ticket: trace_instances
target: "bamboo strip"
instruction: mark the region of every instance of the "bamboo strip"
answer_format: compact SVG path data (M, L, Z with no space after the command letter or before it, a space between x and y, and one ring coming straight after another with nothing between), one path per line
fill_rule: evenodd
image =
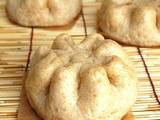
M28 48L30 36L30 29L11 24L7 19L4 9L4 5L7 0L0 0L0 24L1 22L0 29L0 120L12 120L16 119L17 112L19 101L20 92L25 65L28 52ZM124 49L129 55L134 64L137 75L139 79L138 88L138 95L136 103L133 107L133 111L136 118L136 120L156 120L160 119L160 108L157 104L152 92L150 84L148 80L147 75L140 57L137 52L137 48L125 46ZM81 16L79 18L71 30L64 29L55 29L47 28L43 29L37 28L35 30L33 42L33 52L39 46L43 45L50 46L52 43L55 36L62 32L69 33L75 39L76 43L80 42L84 37L84 33L83 22ZM155 49L141 48L142 52L148 67L149 71L158 91L160 91L159 85L160 77L160 70L159 72L160 64L160 49ZM87 26L87 30L89 34L95 32L96 32L96 12L100 5L101 4L92 0L84 0L84 15L86 20Z

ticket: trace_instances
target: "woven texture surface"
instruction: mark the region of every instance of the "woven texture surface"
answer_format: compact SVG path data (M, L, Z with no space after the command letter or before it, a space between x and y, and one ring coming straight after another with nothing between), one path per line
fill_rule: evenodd
M74 40L78 42L86 36L84 35L96 32L96 16L97 10L101 4L96 0L83 0L83 16L82 13L72 28L30 28L26 28L15 25L8 20L5 11L5 6L6 0L0 0L0 120L17 120L17 113L20 99L20 95L23 78L24 73L27 61L30 45L30 41L32 38L32 46L33 50L32 50L31 54L33 54L35 49L39 46L43 45L45 46L49 46L52 44L53 40L58 34L63 33L67 33L73 36ZM139 81L138 82L138 95L137 100L135 105L134 105L132 110L136 120L160 120L160 106L156 100L151 86L150 77L155 86L157 94L160 98L160 48L138 48L134 47L124 46L124 48L129 55L134 64L138 77ZM85 24L86 22L86 30L85 28ZM147 66L147 68L144 67Z

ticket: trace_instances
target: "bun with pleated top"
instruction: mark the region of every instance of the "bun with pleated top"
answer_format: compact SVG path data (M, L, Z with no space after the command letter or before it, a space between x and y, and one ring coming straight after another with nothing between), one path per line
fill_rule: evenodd
M129 45L131 45L143 47L153 47L160 46L160 0L104 0L100 9L98 13L98 25L99 29L106 38L110 38L118 42L123 43Z
M81 42L79 43L75 43L72 37L65 34L60 34L55 40L51 48L47 47L41 47L35 52L31 61L31 68L26 80L25 85L26 93L30 104L36 113L44 120L121 120L126 115L135 102L136 98L137 85L136 87L137 80L132 63L130 62L129 58L121 46L112 40L108 39L105 40L100 34L94 34L90 35Z
M31 26L34 27L39 27L58 26L64 26L69 24L77 17L81 10L82 5L82 1L80 0L8 0L7 3L6 7L7 13L11 21L13 21L18 24L29 27Z

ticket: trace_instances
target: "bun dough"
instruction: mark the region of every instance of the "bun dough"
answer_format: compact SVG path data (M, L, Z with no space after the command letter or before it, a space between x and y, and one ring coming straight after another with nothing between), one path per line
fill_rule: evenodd
M160 46L160 0L104 0L104 1L98 14L98 25L103 34L108 38L111 38L121 43L131 45L147 47Z
M119 120L129 111L131 107L134 103L136 98L136 84L137 80L131 64L126 54L123 50L122 47L115 42L109 39L105 40L101 35L97 34L93 34L86 38L79 44L75 44L70 36L63 34L56 38L51 50L49 47L40 47L35 53L31 62L31 69L27 78L25 85L27 96L30 103L33 108L38 114L42 118L45 120Z
M47 26L63 26L68 24L73 21L76 16L80 13L82 4L81 0L8 0L7 5L7 11L10 19L15 22L21 25L26 26L36 26L40 27Z

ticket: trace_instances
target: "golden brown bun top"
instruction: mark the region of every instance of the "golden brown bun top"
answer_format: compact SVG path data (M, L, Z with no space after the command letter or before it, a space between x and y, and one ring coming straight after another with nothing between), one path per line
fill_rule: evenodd
M79 44L75 44L71 37L67 35L63 34L56 38L54 43L51 49L47 47L40 47L35 53L32 60L31 65L31 69L28 76L25 84L27 96L29 101L31 105L41 118L45 120L112 120L120 120L129 110L135 101L136 95L136 84L137 80L131 64L126 54L120 45L113 41L108 39L106 41L100 34L93 34L89 36L80 43Z
M10 19L15 22L21 25L26 26L36 26L40 27L47 26L63 26L70 23L80 12L81 8L82 5L81 0L8 0L7 5L7 11Z

